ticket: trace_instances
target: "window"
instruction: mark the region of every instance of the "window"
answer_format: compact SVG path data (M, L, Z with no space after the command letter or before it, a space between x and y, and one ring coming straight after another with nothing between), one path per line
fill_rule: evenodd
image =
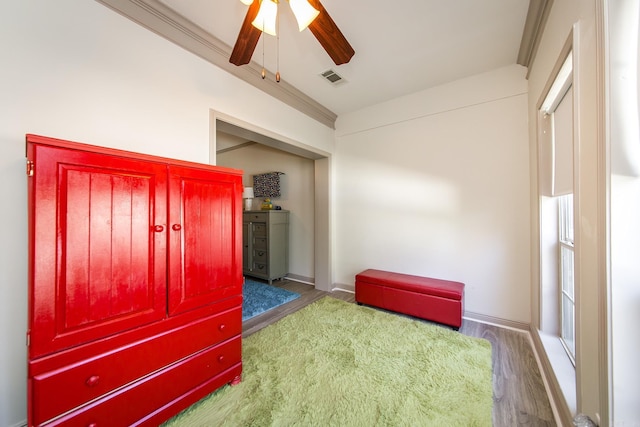
M547 248L554 248L548 254L543 267L547 283L543 285L546 297L543 301L543 317L547 324L546 331L559 338L571 362L575 365L576 344L575 323L574 239L573 160L574 154L573 141L573 56L570 50L563 61L539 109L540 180L541 204L547 203L553 209L543 208L543 211L553 215L542 220L545 228L541 233L542 244Z
M559 234L558 239L559 243L560 259L559 267L560 291L560 318L561 332L560 337L573 363L575 364L575 303L574 280L574 237L573 214L573 194L558 197Z
M576 261L574 254L577 249L574 239L574 191L574 113L573 60L570 41L575 37L571 34L553 69L542 96L538 103L537 133L538 155L538 185L540 208L539 248L540 252L539 335L566 402L573 413L577 413L576 360L579 355L576 333L576 314L580 308L576 303L576 289L580 286L574 271Z

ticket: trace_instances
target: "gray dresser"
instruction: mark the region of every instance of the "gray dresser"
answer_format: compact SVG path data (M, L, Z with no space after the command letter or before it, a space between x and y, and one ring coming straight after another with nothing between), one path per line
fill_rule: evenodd
M288 272L288 263L289 253L288 249L289 233L289 211L281 210L262 210L258 211L243 211L243 275L267 280L270 285L274 279L283 278Z

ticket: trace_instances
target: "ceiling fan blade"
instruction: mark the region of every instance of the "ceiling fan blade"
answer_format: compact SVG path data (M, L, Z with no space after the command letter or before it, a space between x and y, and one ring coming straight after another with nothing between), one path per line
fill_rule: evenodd
M319 0L309 0L310 4L321 12L318 16L308 27L332 59L336 65L348 63L355 53L353 48L346 39Z
M230 57L229 62L238 66L246 64L250 62L258 41L262 33L259 29L253 26L252 22L257 15L260 7L260 1L254 1L249 7L234 47Z

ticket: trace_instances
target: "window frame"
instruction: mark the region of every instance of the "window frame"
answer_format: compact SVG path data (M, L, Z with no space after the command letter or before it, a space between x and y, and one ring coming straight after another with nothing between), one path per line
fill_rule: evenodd
M573 365L575 366L575 340L576 336L575 319L576 306L575 301L575 253L574 230L574 217L573 194L558 196L558 253L559 307L559 322L560 328L559 333L560 339ZM569 306L571 310L570 322L567 325L566 312ZM565 307L565 303L570 304Z

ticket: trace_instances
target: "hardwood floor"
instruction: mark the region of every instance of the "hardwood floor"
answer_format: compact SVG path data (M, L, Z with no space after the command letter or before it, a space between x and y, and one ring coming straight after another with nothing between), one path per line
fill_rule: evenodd
M464 319L460 332L466 335L486 339L492 343L493 383L494 404L493 409L493 425L497 427L528 426L552 426L556 425L539 369L526 333ZM353 293L338 291L330 293L317 290L312 286L292 281L274 281L273 285L299 293L301 297L297 299L251 319L243 323L243 337L248 336L288 315L328 295L355 304L355 299Z

